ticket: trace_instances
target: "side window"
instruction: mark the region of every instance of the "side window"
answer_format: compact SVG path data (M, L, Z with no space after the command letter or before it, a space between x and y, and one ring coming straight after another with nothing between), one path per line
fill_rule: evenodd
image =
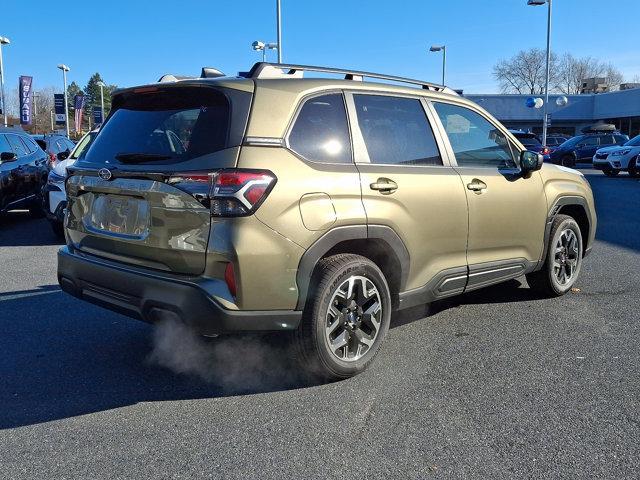
M299 112L288 138L289 145L292 150L311 161L331 163L351 163L352 158L350 138L343 96L337 93L314 97L306 101Z
M29 140L28 137L26 137L20 136L20 139L25 148L28 153L29 154L34 153L36 150L31 144L28 140Z
M13 149L7 140L5 135L0 134L0 153L7 152L13 152Z
M479 114L467 108L445 103L433 103L438 115L444 126L459 166L510 168L517 167L513 152L504 134L491 123Z
M442 160L432 131L420 100L408 98L373 95L354 95L358 123L372 164L417 165L426 165L431 166L442 165Z
M596 146L598 145L598 138L594 136L590 136L592 137L587 137L580 142L578 143L580 144L587 147Z
M623 144L627 142L628 140L625 136L619 135L615 135L614 137L616 145L617 144Z
M17 156L19 158L27 155L27 151L24 145L18 136L13 134L7 134L6 136L9 142Z
M614 139L613 135L608 135L600 137L600 144L603 145L611 145L615 143L615 139Z

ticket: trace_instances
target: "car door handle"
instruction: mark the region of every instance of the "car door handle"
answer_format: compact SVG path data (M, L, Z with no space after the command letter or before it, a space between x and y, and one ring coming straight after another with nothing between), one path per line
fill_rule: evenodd
M467 184L467 188L477 193L483 193L484 190L486 190L487 186L484 182L476 178L474 178L471 182Z
M398 187L397 183L392 180L387 178L382 177L378 178L376 182L370 184L370 189L380 191L384 193L391 193L395 191Z

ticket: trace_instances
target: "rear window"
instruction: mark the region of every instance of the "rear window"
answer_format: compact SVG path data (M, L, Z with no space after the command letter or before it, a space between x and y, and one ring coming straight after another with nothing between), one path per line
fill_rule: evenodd
M208 155L226 148L230 123L230 106L226 96L213 88L197 88L143 89L138 92L124 93L115 103L115 109L86 153L85 160L91 164L99 163L176 163Z
M521 135L515 134L516 138L525 146L539 146L542 144L541 143L537 138L533 136Z

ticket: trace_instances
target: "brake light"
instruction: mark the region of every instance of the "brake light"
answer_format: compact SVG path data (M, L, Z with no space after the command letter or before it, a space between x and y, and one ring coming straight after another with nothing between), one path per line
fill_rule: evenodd
M225 282L232 296L236 298L237 289L234 269L232 263L227 263L225 270L224 277Z
M50 166L54 167L57 161L57 157L54 153L50 152L48 152Z
M244 216L252 214L267 197L277 180L274 174L268 171L235 169L221 171L215 176L211 204L211 215L224 217L235 216Z
M540 152L544 155L546 155L550 153L551 151L552 150L548 147L543 147L542 151Z

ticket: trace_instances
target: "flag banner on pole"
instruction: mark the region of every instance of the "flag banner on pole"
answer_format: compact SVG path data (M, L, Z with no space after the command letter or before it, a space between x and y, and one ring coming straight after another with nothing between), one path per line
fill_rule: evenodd
M75 127L76 133L81 133L81 127L84 105L85 107L85 97L82 95L76 95L74 100L75 118Z
M20 113L20 125L31 125L32 121L33 94L32 85L33 77L29 76L19 76L19 91Z
M56 125L64 125L66 120L65 117L64 94L54 94L54 101L55 121Z
M101 124L102 122L102 108L98 106L94 106L93 109L93 119L94 123L96 126Z

